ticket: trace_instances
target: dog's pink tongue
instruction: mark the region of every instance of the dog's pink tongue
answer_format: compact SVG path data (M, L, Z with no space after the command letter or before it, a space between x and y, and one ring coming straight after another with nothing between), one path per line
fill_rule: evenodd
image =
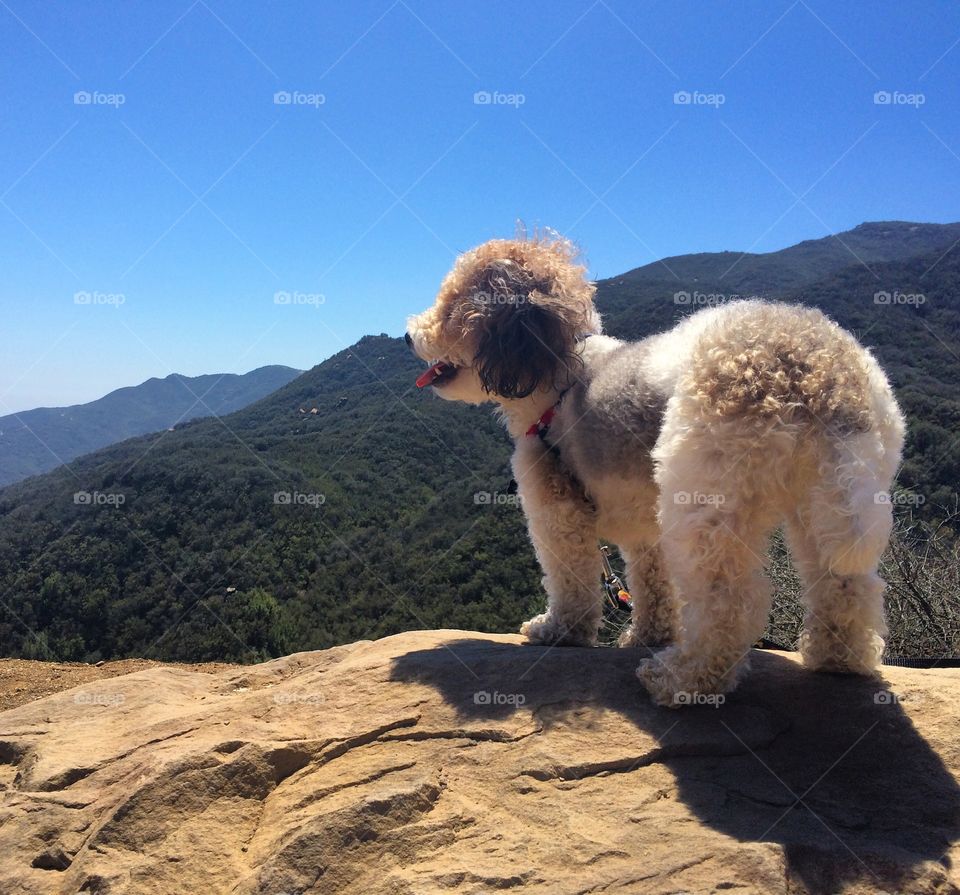
M421 388L428 386L441 376L443 372L449 365L442 361L434 364L416 379L416 387Z

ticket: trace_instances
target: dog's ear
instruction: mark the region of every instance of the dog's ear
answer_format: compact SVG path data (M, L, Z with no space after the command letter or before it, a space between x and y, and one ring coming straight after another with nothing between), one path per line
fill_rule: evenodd
M489 393L505 398L521 398L533 393L538 387L554 385L560 371L571 360L572 340L568 324L553 306L536 302L536 293L524 296L513 296L510 300L493 305L485 314L474 363L483 387Z

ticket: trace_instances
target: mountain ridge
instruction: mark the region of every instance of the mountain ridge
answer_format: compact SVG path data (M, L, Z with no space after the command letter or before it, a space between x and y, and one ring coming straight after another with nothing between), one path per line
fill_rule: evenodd
M761 263L773 259L781 261L805 258L811 249L821 252L821 265L825 248L830 246L829 253L837 258L833 270L856 261L893 261L924 253L960 239L960 222L936 224L901 221L863 222L849 230L823 237L807 239L793 245L768 252L754 253L750 251L726 250L665 257L607 279L661 279L663 268L673 266L669 262L705 263L714 260L718 261L720 267L739 258ZM817 274L821 276L827 271L821 266ZM891 246L891 237L900 241Z
M193 377L177 373L147 379L137 385L120 387L93 401L71 405L34 408L0 417L0 487L30 476L42 473L84 454L131 437L167 428L185 419L230 413L267 395L302 372L282 365L267 365L242 374L203 374Z

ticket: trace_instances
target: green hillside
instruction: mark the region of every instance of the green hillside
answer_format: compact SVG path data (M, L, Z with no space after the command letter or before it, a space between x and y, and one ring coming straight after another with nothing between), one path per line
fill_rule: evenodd
M80 659L141 655L175 659L248 659L426 627L512 630L542 603L539 575L518 508L507 497L509 443L488 409L452 405L412 387L420 367L400 339L369 336L258 402L223 419L197 421L107 448L52 473L0 490L0 654ZM763 293L818 305L873 346L895 383L912 423L901 484L914 490L904 507L937 519L954 500L960 471L960 380L960 251L944 254L960 228L886 224L858 227L903 230L903 240L869 235L860 247L888 240L888 258L920 238L921 255L886 261L878 248L870 264L836 265L833 239L794 247L780 279L790 287ZM699 278L655 284L641 270L599 284L598 302L611 334L633 337L664 328L699 305L674 303L676 291L701 289ZM876 303L874 295L885 292L924 296L923 303ZM749 256L745 270L767 278L771 256ZM820 249L826 273L818 279L809 274ZM698 278L706 261L689 261ZM742 279L743 290L754 293L753 280Z
M515 507L475 502L475 494L507 487L507 439L488 411L451 406L411 387L420 366L398 338L367 337L257 404L220 421L202 420L100 451L65 468L0 492L0 651L4 653L46 654L27 630L42 632L53 655L64 658L138 654L179 658L252 657L285 649L321 647L407 628L447 625L483 629L515 622L535 601L533 556L516 555L525 535ZM104 496L75 504L76 491Z

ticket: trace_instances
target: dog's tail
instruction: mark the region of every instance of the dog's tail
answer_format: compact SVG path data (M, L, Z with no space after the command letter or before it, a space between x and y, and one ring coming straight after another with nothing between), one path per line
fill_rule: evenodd
M897 404L888 381L874 358L864 350L867 372L867 399L869 407L870 427L865 431L837 431L827 427L826 436L815 450L816 473L809 489L807 505L803 509L805 527L814 535L822 564L835 575L851 575L873 571L890 537L892 526L892 500L890 491L901 456L905 428L903 416Z

